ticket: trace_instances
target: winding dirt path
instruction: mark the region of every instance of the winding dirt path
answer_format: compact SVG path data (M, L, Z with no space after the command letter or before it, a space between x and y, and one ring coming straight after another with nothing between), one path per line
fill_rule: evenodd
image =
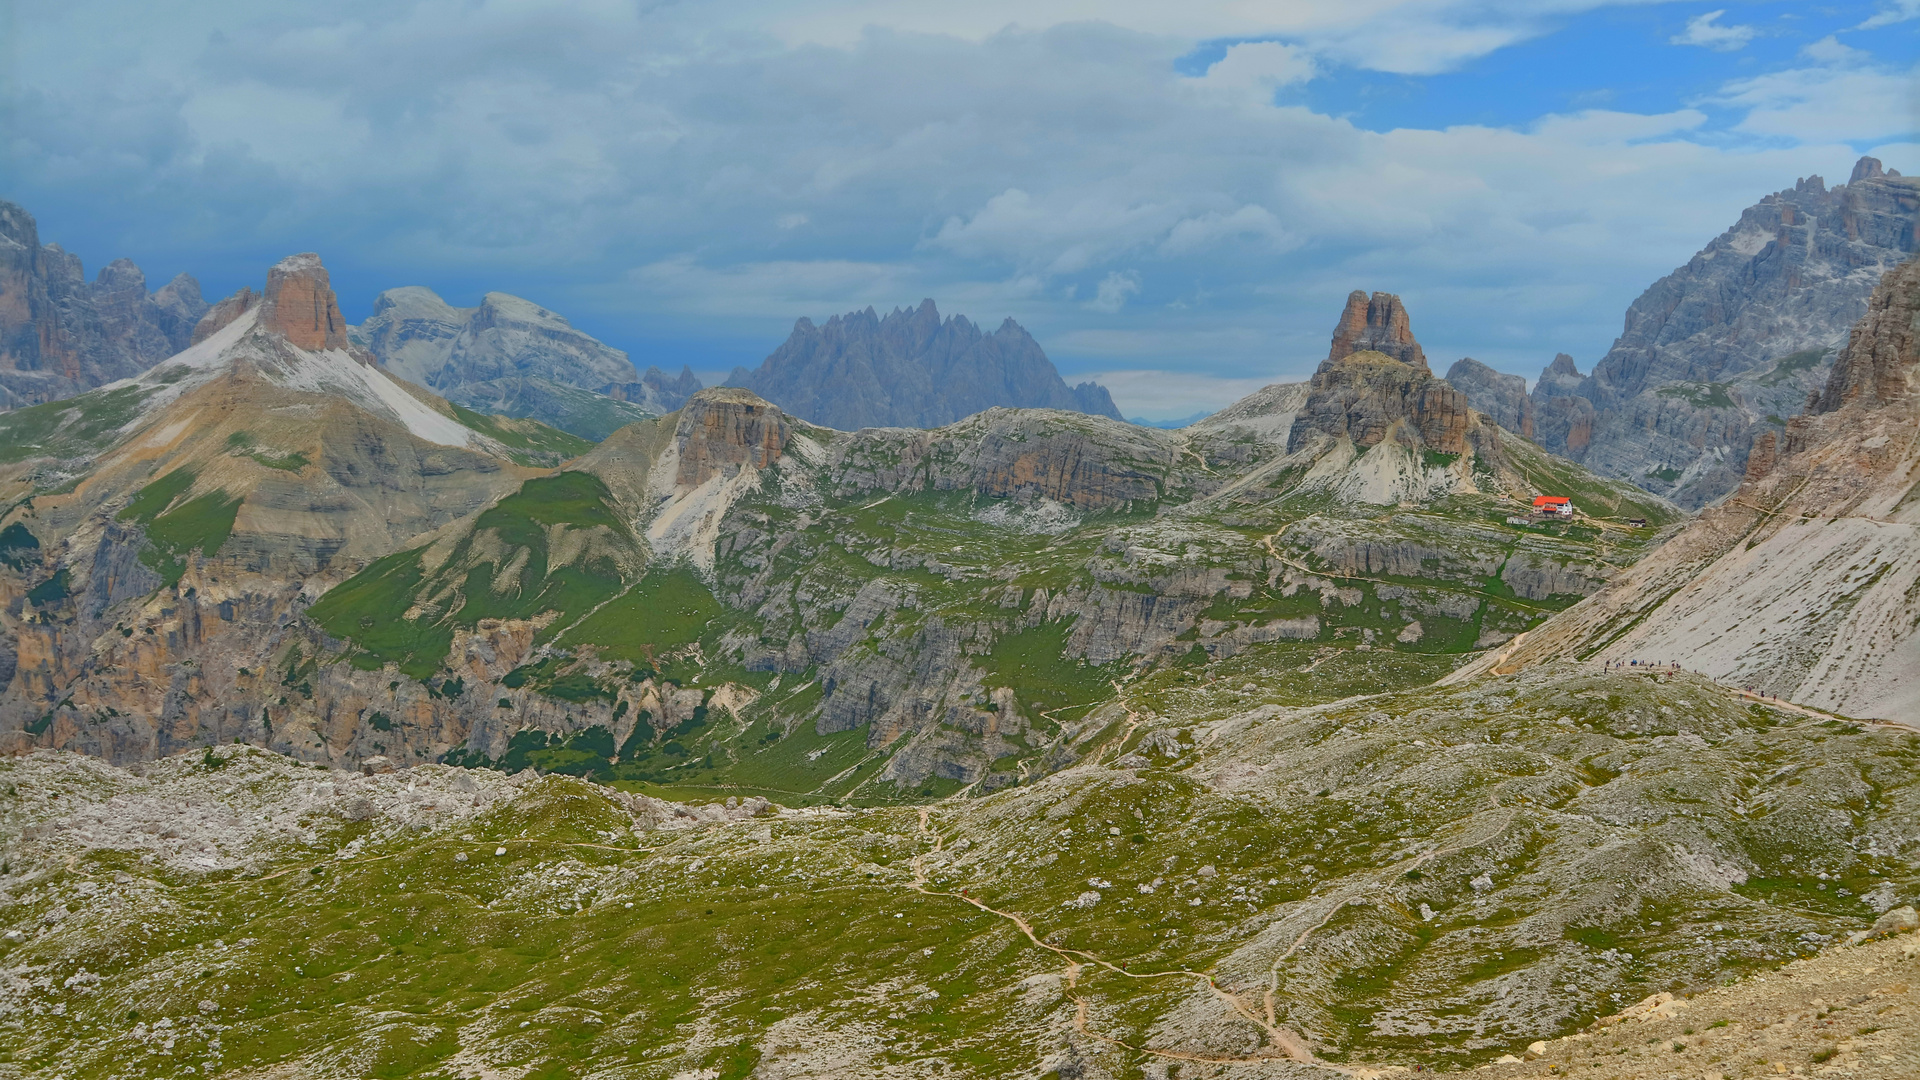
M1039 936L1029 921L1018 913L995 908L963 891L933 889L924 864L928 856L943 851L943 838L929 826L930 809L923 807L917 809L919 835L931 841L931 850L915 856L911 863L914 875L910 887L924 895L956 898L987 914L1009 921L1035 946L1058 955L1065 964L1062 975L1066 996L1075 1003L1074 1027L1078 1033L1141 1054L1173 1060L1218 1064L1255 1062L1282 1058L1345 1071L1318 1060L1302 1037L1256 1013L1240 997L1220 987L1212 975L1186 969L1173 969L1156 972L1131 972L1088 951L1068 948L1048 941ZM1089 1003L1077 990L1081 973L1089 966L1126 978L1144 980L1179 978L1199 980L1231 1011L1263 1030L1271 1044L1262 1052L1244 1057L1195 1054L1136 1045L1089 1030Z

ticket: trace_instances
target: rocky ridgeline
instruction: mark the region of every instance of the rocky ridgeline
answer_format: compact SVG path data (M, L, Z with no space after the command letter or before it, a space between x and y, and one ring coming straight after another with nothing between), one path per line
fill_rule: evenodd
M1911 494L1920 463L1920 399L1915 393L1920 356L1914 327L1920 323L1920 261L1911 261L1886 274L1806 413L1787 422L1782 434L1763 433L1747 459L1744 482L1730 497L1589 599L1541 626L1487 665L1504 671L1564 655L1621 661L1637 658L1674 662L1739 686L1845 715L1920 722L1920 507Z
M53 244L41 245L35 221L22 207L0 200L0 409L14 408L67 398L93 387L137 374L188 346L194 326L207 309L196 280L183 273L150 295L140 268L123 258L106 265L91 283L85 279L80 258Z
M1528 439L1534 438L1534 408L1525 379L1519 376L1499 372L1471 358L1462 358L1454 363L1447 372L1446 381L1466 395L1470 405L1500 427Z
M1628 308L1624 332L1590 374L1582 377L1564 355L1546 370L1532 393L1538 442L1600 474L1630 481L1691 508L1710 503L1739 485L1754 441L1779 432L1824 382L1831 364L1881 276L1916 252L1916 218L1920 216L1920 180L1885 170L1877 159L1861 158L1847 184L1830 189L1815 175L1748 208L1737 223L1674 272L1654 284Z
M871 427L939 427L993 407L1062 409L1121 419L1106 389L1089 382L1069 388L1033 337L1009 317L990 335L961 315L943 320L931 298L912 310L897 309L883 318L870 309L831 318L821 327L802 317L786 342L753 371L736 367L727 382L750 390L807 422L847 431Z
M655 366L639 374L625 352L612 348L573 326L562 316L524 299L499 292L488 292L475 308L455 308L426 287L410 286L383 291L375 300L372 316L352 330L354 337L398 375L460 404L486 412L535 419L595 440L631 421L676 410L701 386L689 368L670 379Z
M562 472L545 476L487 435L462 427L347 349L311 353L289 337L327 344L334 315L322 267L305 257L284 263L257 304L244 294L207 316L219 329L178 364L199 373L165 384L175 400L131 430L191 430L156 459L148 449L112 451L72 495L40 498L16 521L35 546L0 583L15 613L11 680L0 703L12 746L72 747L125 763L235 738L329 764L528 761L521 749L583 738L649 776L745 766L729 740L750 730L759 750L857 732L867 772L795 748L793 773L917 790L937 781L1001 787L1071 762L1078 753L1061 724L1110 696L1115 682L1158 665L1206 662L1277 643L1322 642L1447 654L1503 641L1601 584L1646 538L1540 535L1504 523L1537 483L1576 481L1525 444L1499 455L1496 430L1427 370L1398 300L1358 293L1331 349L1377 344L1422 366L1370 350L1330 359L1317 384L1272 387L1176 433L1068 411L991 409L938 429L815 427L742 388L703 389L672 416L627 425ZM174 517L201 499L236 505L228 533L195 549L160 551ZM1585 480L1588 513L1621 516L1631 489ZM128 516L129 498L192 474L172 500ZM257 416L287 414L270 444L248 440ZM339 366L323 385L315 362Z

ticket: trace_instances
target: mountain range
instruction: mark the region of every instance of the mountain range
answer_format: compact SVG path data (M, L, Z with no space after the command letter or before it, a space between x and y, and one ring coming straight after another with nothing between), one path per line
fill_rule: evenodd
M1920 735L1825 708L1904 718L1912 697L1910 508L1920 280L1911 265L1885 278L1806 416L1752 454L1739 502L1699 517L1544 451L1433 374L1398 296L1354 292L1310 383L1274 384L1178 432L1068 410L990 409L937 428L824 428L739 387L702 388L674 413L632 422L598 443L457 406L396 376L350 337L318 258L294 255L199 320L190 348L135 378L0 416L0 674L0 966L0 1005L35 1022L0 1029L0 1049L32 1073L124 1077L186 1062L211 1075L947 1075L1233 1075L1458 1068L1595 1046L1609 1068L1646 1057L1638 1016L1672 1019L1676 991L1760 986L1777 966L1856 942L1903 927L1920 884ZM1705 1060L1749 1029L1822 1063L1875 1061L1886 1017L1827 1050L1743 1014L1670 1037ZM1536 493L1571 495L1571 521L1531 514ZM1727 681L1777 666L1776 702Z
M1705 506L1738 486L1755 439L1778 435L1825 380L1835 357L1881 276L1919 251L1914 224L1920 213L1920 180L1887 171L1876 158L1858 160L1847 184L1828 189L1818 175L1764 198L1687 263L1653 285L1629 307L1624 331L1589 375L1581 376L1570 357L1558 356L1538 380L1531 396L1536 438L1545 447L1605 475L1633 482L1691 509Z
M41 245L35 220L22 207L0 200L0 410L65 398L111 381L132 376L188 346L192 328L207 310L197 280L184 273L149 295L144 275L130 260L118 259L104 267L92 282L86 281L80 259L54 244Z
M1117 419L1122 417L1106 389L1090 382L1068 387L1036 341L1010 317L989 335L962 315L942 319L933 300L927 298L915 310L896 309L882 318L871 308L831 318L822 327L800 318L787 341L754 370L736 367L726 382L752 391L802 420L842 430L876 427L940 427L992 407L1063 409Z
M565 318L528 301L504 293L488 292L476 308L455 308L425 287L413 286L383 291L375 300L373 314L350 334L393 373L462 405L491 414L532 418L596 442L628 422L676 410L701 384L688 368L671 380L655 366L640 374L625 354L572 327Z

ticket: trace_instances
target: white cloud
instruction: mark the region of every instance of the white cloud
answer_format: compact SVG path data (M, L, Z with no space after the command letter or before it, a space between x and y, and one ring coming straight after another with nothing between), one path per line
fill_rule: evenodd
M1277 88L1308 80L1315 74L1316 66L1311 55L1303 49L1278 42L1265 41L1241 43L1230 46L1223 57L1211 65L1197 84L1209 91L1222 92L1256 106L1270 104Z
M1831 140L1865 141L1920 131L1920 100L1915 94L1920 67L1903 71L1875 65L1868 54L1828 37L1803 49L1801 54L1814 65L1777 71L1727 83L1711 100L1746 111L1737 130L1757 135L1784 136L1809 142Z
M1087 303L1088 308L1108 314L1115 314L1125 306L1129 298L1141 290L1140 274L1132 271L1112 271L1099 283L1095 299Z
M23 17L9 121L8 194L43 216L43 236L68 242L57 222L114 220L130 247L88 250L90 259L164 249L213 286L226 266L234 288L286 251L319 249L356 290L420 282L463 297L492 287L534 293L561 312L669 340L778 334L797 317L915 303L925 295L988 324L1013 314L1054 354L1092 368L1124 363L1258 381L1312 370L1347 290L1381 288L1403 293L1422 337L1522 371L1566 348L1587 365L1616 333L1624 305L1762 196L1812 172L1843 175L1855 156L1842 138L1905 143L1911 122L1856 136L1872 112L1907 118L1894 73L1822 44L1792 69L1732 83L1711 104L1746 114L1742 145L1701 131L1706 112L1577 111L1515 126L1371 131L1300 105L1274 106L1272 90L1344 63L1431 70L1535 31L1536 19L1593 6L1572 0L1367 0L1175 5L1144 3L797 5L757 9L784 38L727 25L711 5L553 4L522 0L346 0L262 14L237 1L191 13L73 0ZM1241 40L1200 77L1178 74L1202 32Z
M1747 25L1719 25L1717 21L1726 13L1722 9L1699 15L1688 21L1685 32L1669 39L1672 44L1700 46L1718 51L1735 51L1743 48L1751 42L1758 32L1754 27Z
M1920 0L1894 0L1880 11L1858 25L1855 29L1874 29L1920 18Z

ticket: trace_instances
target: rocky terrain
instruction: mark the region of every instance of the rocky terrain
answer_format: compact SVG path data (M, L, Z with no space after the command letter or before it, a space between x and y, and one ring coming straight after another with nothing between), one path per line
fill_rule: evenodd
M1861 158L1846 184L1829 189L1818 175L1764 198L1678 270L1652 285L1628 310L1623 333L1589 375L1580 377L1571 360L1557 357L1532 392L1540 445L1606 476L1629 480L1691 509L1711 503L1740 484L1755 440L1780 433L1821 384L1880 276L1916 252L1916 219L1920 217L1920 180L1884 170L1877 159Z
M0 414L0 496L8 506L0 600L0 672L9 682L0 710L15 739L41 737L118 758L147 757L267 728L264 661L315 594L363 565L482 508L591 444L530 422L478 416L401 383L350 344L324 269L316 256L301 254L273 267L257 300L251 291L207 313L200 342L140 375L72 399Z
M184 273L149 295L144 275L130 260L118 259L104 267L91 283L85 278L80 258L53 244L41 245L34 218L14 203L0 201L0 409L9 409L67 398L94 387L137 374L189 345L193 327L207 310L197 281Z
M520 298L496 292L486 294L476 308L455 308L425 287L412 286L382 291L368 320L352 330L354 339L397 375L461 405L486 413L534 419L595 442L628 422L676 410L701 385L689 370L670 380L655 367L640 376L626 354L572 327L564 317Z
M942 319L931 298L913 310L896 309L882 319L871 308L831 318L821 327L802 317L786 342L753 371L736 367L727 382L748 389L807 422L846 431L872 427L939 427L993 407L1062 409L1122 419L1106 389L1090 382L1068 387L1036 341L1010 317L989 334L961 315Z
M1913 997L1920 945L1913 936L1906 910L1883 917L1884 930L1876 939L1792 962L1777 972L1713 989L1694 997L1657 994L1596 1024L1594 1030L1532 1044L1522 1060L1495 1064L1485 1075L1496 1078L1600 1075L1642 1080L1693 1074L1727 1078L1789 1075L1905 1077L1920 1072L1920 1014Z
M1450 367L1445 377L1447 382L1466 395L1470 405L1505 430L1529 439L1535 438L1534 405L1524 378L1499 372L1471 358L1461 358Z
M1920 355L1914 326L1920 319L1920 262L1909 262L1886 275L1805 414L1792 419L1781 434L1763 433L1747 462L1746 479L1733 494L1601 591L1482 663L1505 671L1551 657L1672 662L1732 684L1841 714L1920 723L1920 487Z
M935 430L816 428L740 388L703 390L673 416L630 424L558 472L545 471L572 449L414 393L346 350L303 353L285 335L332 333L319 324L267 329L256 322L278 302L224 304L208 319L232 321L144 384L108 391L173 402L124 429L180 432L156 460L157 436L135 434L54 476L42 459L21 460L7 571L19 644L0 705L11 746L75 748L125 762L234 738L326 763L455 761L697 789L731 786L792 800L913 800L975 784L1006 787L1072 763L1063 728L1141 670L1192 666L1277 642L1407 653L1396 678L1424 681L1587 595L1641 553L1676 512L1626 485L1604 483L1517 440L1511 448L1443 382L1371 350L1341 357L1320 385L1275 386L1178 433L1063 411L993 409ZM236 384L206 374L244 371L298 371L311 392L324 369L343 402L298 397L299 408L335 410L311 436L268 441L249 417L294 405L258 395L203 415ZM1589 516L1571 523L1510 522L1537 489L1571 492ZM369 386L416 412L418 446L382 424ZM221 529L182 535L205 502Z
M1843 945L1901 923L1920 883L1920 737L1745 703L1701 678L1563 664L1447 687L1372 693L1393 654L1323 649L1310 667L1281 647L1129 682L1110 703L1068 724L1079 763L1025 785L919 807L785 807L741 794L691 807L561 777L429 766L395 772L326 770L247 746L221 746L128 768L45 750L0 764L0 1076L132 1077L595 1076L671 1077L926 1076L1374 1076L1492 1065L1496 1075L1676 1075L1659 1067L1750 1077L1776 1063L1894 1077L1913 1052L1906 938ZM1345 684L1363 692L1330 705L1301 706Z

